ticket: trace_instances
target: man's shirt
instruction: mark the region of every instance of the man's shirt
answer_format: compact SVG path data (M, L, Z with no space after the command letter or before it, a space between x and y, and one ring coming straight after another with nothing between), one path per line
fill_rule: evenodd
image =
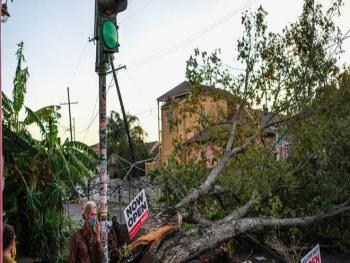
M103 260L104 253L101 241L97 241L95 233L91 230L89 226L85 223L82 229L76 232L72 238L69 252L68 263L101 263Z

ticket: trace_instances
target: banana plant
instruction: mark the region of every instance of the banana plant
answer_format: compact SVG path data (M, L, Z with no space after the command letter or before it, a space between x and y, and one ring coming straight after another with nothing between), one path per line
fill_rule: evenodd
M59 112L60 106L55 105L45 106L35 111L25 106L24 102L27 89L27 81L29 76L28 68L24 67L25 59L23 53L23 42L21 42L16 53L17 57L17 65L13 85L12 99L3 93L2 101L3 105L4 127L21 140L21 149L12 149L20 146L15 143L11 142L11 137L4 137L4 144L11 144L11 147L7 147L5 156L11 156L11 162L5 162L5 175L8 179L4 192L4 209L7 213L9 222L15 224L22 236L19 236L20 243L31 252L41 257L44 262L55 262L50 253L59 250L61 246L66 243L62 238L67 218L64 211L64 203L76 193L75 188L78 184L84 189L87 181L96 172L97 155L89 146L81 142L66 140L62 142L58 132L58 123L61 116ZM40 138L34 138L28 129L35 125L40 131ZM46 245L42 245L44 240Z

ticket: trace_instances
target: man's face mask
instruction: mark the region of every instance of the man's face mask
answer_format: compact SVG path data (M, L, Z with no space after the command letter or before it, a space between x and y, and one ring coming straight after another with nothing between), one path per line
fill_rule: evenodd
M88 218L88 223L91 225L94 230L95 230L96 224L96 219L92 218L91 218L89 220Z

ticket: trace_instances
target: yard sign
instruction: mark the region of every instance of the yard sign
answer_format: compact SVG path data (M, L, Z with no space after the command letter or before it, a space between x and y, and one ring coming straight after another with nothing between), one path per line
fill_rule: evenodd
M319 245L318 243L308 254L301 259L301 263L321 263L321 257Z
M148 218L149 217L149 213L146 196L145 194L145 190L144 189L138 193L136 197L132 200L124 210L124 215L128 230L129 236L132 239L138 231L140 228Z

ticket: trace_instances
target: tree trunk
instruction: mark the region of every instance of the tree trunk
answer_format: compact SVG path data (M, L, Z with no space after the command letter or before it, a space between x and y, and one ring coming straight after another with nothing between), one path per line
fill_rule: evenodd
M188 231L179 230L165 238L161 244L153 249L153 253L156 259L162 262L187 262L197 258L205 253L213 250L221 244L226 242L242 233L254 230L260 230L266 227L271 227L278 228L294 226L304 226L326 218L338 215L350 210L350 201L347 201L325 212L303 218L291 218L281 219L257 217L258 218L243 218L233 219L232 215L228 215L224 220L213 222L209 225L198 225Z

